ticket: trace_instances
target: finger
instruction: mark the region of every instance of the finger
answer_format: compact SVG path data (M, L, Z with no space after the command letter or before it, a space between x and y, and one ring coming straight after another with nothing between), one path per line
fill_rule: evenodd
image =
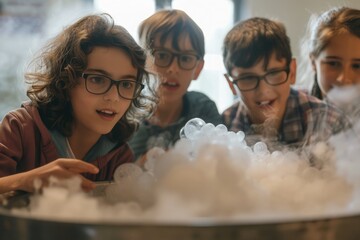
M82 182L81 187L82 185L83 190L88 191L92 190L96 188L96 184L92 181L89 181L91 180L84 178L86 177L82 177Z
M59 162L60 166L72 172L77 173L81 173L88 172L94 174L98 173L99 171L99 169L94 165L90 163L85 162L81 160L75 159L61 159Z
M85 191L89 191L94 189L96 186L96 184L90 180L79 174L71 172L72 171L62 171L62 172L55 175L51 175L53 176L60 180L63 179L70 179L75 177L75 176L80 178L81 180L81 186ZM43 183L42 187L48 186L49 182L49 177L43 179Z

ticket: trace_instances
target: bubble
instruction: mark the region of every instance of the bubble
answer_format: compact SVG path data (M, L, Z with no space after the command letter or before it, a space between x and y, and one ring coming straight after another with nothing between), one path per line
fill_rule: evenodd
M208 132L206 131L211 131L215 128L214 124L210 123L206 123L202 128L201 131Z
M283 153L282 152L277 150L278 151L273 151L271 154L271 158L274 159L279 159L283 158Z
M242 131L238 131L236 134L239 141L243 141L245 137L245 133Z
M193 118L186 123L184 127L184 131L183 131L186 138L190 139L194 139L196 135L201 129L205 124L205 123L202 119L198 118ZM180 136L182 136L183 135L181 131Z
M114 178L115 182L120 183L118 182L125 181L134 180L139 177L142 173L143 171L138 165L131 163L126 163L121 165L115 170L114 174Z
M184 127L182 127L179 133L179 135L181 139L186 138Z
M255 154L264 155L269 154L269 152L266 144L265 143L260 141L260 142L255 143L254 147L253 145L253 150Z
M236 141L237 139L236 133L234 132L229 131L227 134L227 138L229 142Z
M219 132L220 133L225 133L229 130L227 128L224 124L220 124L215 127Z

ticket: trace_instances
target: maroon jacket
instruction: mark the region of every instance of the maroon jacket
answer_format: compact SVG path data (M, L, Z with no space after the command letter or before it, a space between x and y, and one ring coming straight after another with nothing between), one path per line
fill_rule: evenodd
M58 152L49 132L41 119L37 108L28 103L24 103L21 108L9 112L4 118L0 124L0 177L30 170L46 164L59 158ZM100 169L99 174L84 174L89 180L98 181L111 180L115 170L120 164L134 161L133 153L127 143L120 146L103 156L97 158L92 163Z

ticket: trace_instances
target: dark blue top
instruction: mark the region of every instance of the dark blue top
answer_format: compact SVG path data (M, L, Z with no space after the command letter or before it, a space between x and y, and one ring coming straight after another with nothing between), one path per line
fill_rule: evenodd
M165 127L162 127L152 124L148 121L144 121L129 142L130 146L134 152L136 159L141 156L153 147L159 147L166 149L174 145L175 142L180 139L179 133L181 129L186 123L189 120L193 118L201 118L207 123L213 123L215 126L221 122L221 118L215 103L208 97L204 94L199 92L192 91L186 93L183 98L184 106L180 118L175 122Z

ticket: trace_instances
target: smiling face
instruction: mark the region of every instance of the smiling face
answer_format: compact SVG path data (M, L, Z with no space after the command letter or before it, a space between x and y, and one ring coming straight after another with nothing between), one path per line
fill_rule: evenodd
M70 90L70 97L73 110L74 119L73 128L73 134L79 134L85 137L100 137L100 135L109 133L131 105L131 100L127 100L119 96L118 92L114 84L107 93L96 95L91 93L86 90L84 77L79 79L79 84ZM136 80L137 70L132 64L130 57L121 49L109 47L95 47L88 56L88 62L86 70L84 72L87 74L95 74L104 75L116 80L121 80L125 79L132 80Z
M313 68L317 75L318 82L323 95L324 95L335 86L340 86L356 84L360 83L360 39L354 35L347 32L334 37L316 59L314 56L311 56Z
M197 60L195 67L193 69L187 70L180 68L178 61L178 57L174 57L172 61L169 66L165 67L160 67L151 62L152 68L156 73L160 75L161 83L159 90L159 94L161 102L166 102L167 105L172 102L176 102L181 101L183 96L186 92L192 80L196 80L198 77L203 67L204 63L203 59ZM161 49L169 51L176 54L196 54L196 53L191 44L190 39L187 35L183 35L179 37L179 50L174 49L172 43L172 37L168 37L163 45L160 42L159 36L155 37L153 47L155 49Z
M265 82L264 79L261 79L256 89L245 91L240 91L240 97L248 109L251 120L254 124L261 124L268 120L274 120L275 125L274 127L278 129L286 109L286 105L290 92L290 85L295 83L296 65L295 60L292 60L289 69L288 78L286 82L276 86L272 86ZM262 76L267 73L287 68L285 59L277 60L275 54L272 54L269 60L268 66L264 70L264 61L263 59L250 68L246 68L236 67L232 69L231 76L236 79L245 77L258 76ZM233 90L237 86L232 86Z

